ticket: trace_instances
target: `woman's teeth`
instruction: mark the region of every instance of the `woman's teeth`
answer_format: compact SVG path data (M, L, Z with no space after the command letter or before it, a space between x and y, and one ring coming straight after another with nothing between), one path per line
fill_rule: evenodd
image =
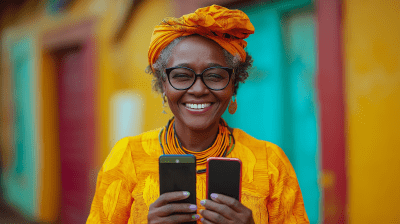
M188 108L193 109L203 109L210 106L212 104L210 103L206 103L204 104L188 104L184 105Z

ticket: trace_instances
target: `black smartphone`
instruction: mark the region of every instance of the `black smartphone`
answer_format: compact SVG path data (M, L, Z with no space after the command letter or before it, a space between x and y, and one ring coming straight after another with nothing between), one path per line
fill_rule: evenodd
M211 157L207 159L207 199L211 199L211 193L222 194L234 198L240 202L241 200L241 194L242 164L240 160L236 158Z
M190 196L186 199L175 202L173 203L185 203L196 204L196 157L190 154L186 155L174 155L171 154L167 155L161 155L159 158L159 173L160 191L160 195L167 192L182 191L186 191L190 192ZM197 222L195 221L193 222L188 222L186 223L194 224Z

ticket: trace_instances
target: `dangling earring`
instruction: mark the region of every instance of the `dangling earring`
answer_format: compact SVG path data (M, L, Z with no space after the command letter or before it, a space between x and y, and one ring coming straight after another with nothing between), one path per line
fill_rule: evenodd
M167 103L165 92L163 92L162 97L163 110L162 113L165 114L166 114L165 107L166 109L166 101Z
M230 104L228 108L228 110L230 114L234 114L236 112L237 108L237 103L235 97L233 96L231 100Z

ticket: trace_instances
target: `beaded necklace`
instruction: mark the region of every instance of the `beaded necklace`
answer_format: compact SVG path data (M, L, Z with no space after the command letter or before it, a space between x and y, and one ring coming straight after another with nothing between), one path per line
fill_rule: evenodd
M204 165L209 157L225 157L230 154L233 149L235 145L235 140L232 134L229 130L225 121L221 118L220 120L218 133L216 138L214 142L210 147L203 151L198 152L189 150L182 146L176 134L174 118L172 118L164 128L160 132L159 137L159 141L164 154L193 154L196 158L196 165ZM205 173L206 169L198 170L197 169L197 173Z

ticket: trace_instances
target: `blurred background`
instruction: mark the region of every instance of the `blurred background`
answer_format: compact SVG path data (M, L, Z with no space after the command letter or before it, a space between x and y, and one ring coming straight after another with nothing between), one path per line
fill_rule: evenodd
M254 66L246 83L240 86L237 97L238 109L235 115L223 114L230 126L243 129L254 137L275 143L282 147L294 166L301 188L307 213L311 223L400 223L400 150L400 0L256 0L252 1L234 0L74 0L3 0L0 4L0 149L1 160L0 223L86 223L95 189L97 173L113 145L122 137L134 135L166 125L173 113L162 114L162 98L151 89L152 77L144 72L147 65L147 51L154 26L167 16L179 17L211 4L217 4L233 9L241 9L249 16L255 28L255 34L248 38L247 51L254 57Z

